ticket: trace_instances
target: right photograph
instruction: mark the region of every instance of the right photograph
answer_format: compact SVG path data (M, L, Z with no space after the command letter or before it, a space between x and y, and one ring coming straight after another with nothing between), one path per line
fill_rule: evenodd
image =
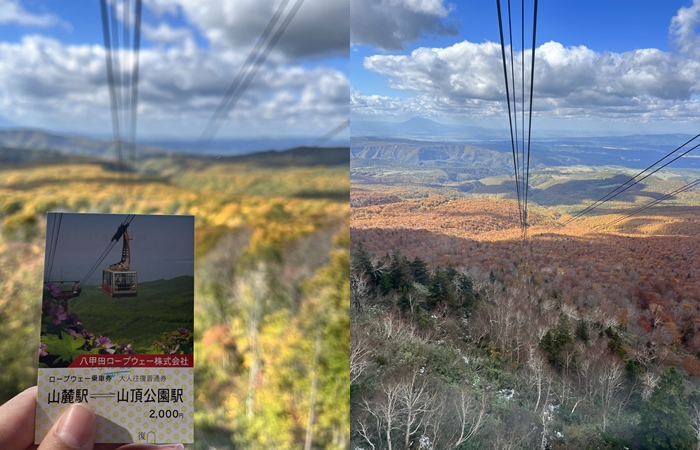
M350 446L353 450L534 449L700 449L700 89L700 0L589 2L398 0L351 0L350 57L351 88L350 137L351 267Z

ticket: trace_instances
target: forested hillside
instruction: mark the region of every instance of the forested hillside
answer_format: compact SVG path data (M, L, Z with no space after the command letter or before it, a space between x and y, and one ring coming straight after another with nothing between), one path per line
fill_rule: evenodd
M524 250L509 257L509 268L491 269L467 258L460 266L429 265L418 256L408 258L398 250L378 255L369 253L360 240L354 246L351 280L352 317L351 390L352 439L354 448L437 449L459 448L644 449L694 449L700 424L700 396L697 390L700 371L697 304L679 301L643 304L645 294L610 285L603 289L562 290L560 271L540 270L525 257ZM619 298L635 299L639 302L620 309Z

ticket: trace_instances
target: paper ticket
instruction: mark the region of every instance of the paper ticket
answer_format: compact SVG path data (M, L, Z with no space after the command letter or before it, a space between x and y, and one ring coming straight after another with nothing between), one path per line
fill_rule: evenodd
M97 414L97 443L192 443L194 415L193 348L194 296L194 218L189 216L48 213L40 343L35 443L39 444L62 413L75 403L84 403Z

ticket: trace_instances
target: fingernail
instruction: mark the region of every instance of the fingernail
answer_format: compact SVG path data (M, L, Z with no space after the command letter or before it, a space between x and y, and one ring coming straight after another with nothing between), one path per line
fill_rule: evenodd
M94 439L95 433L95 418L94 414L88 407L81 404L75 404L61 418L56 431L58 438L70 447L77 449L81 449Z

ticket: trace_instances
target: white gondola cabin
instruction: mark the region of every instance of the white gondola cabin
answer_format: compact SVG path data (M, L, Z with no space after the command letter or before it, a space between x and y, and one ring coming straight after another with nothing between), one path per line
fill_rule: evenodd
M117 241L123 237L123 243L122 256L120 262L111 265L107 268L103 269L102 286L103 291L112 297L120 298L123 297L136 297L138 292L138 279L137 272L130 269L130 239L127 230L129 224L121 224L112 239Z
M115 270L111 269L103 269L102 289L104 292L113 297L133 297L137 296L138 290L138 281L137 272L132 270Z

